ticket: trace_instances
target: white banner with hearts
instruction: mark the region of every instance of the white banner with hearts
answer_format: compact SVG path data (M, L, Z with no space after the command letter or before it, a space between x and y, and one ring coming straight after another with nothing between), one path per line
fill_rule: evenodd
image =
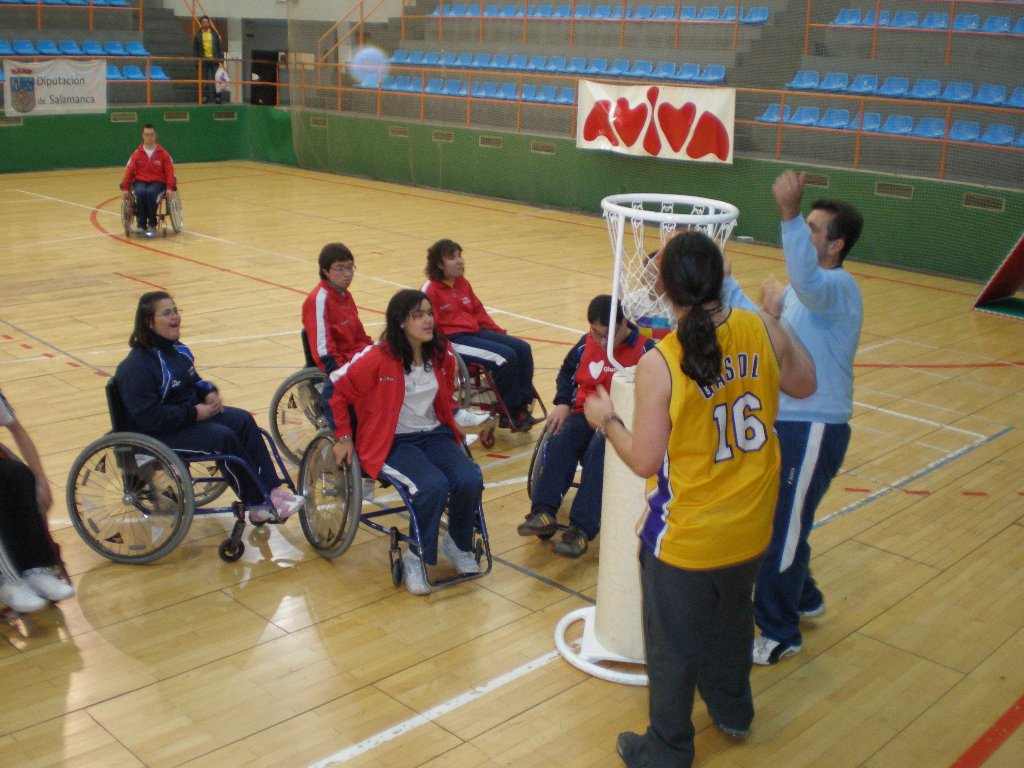
M657 85L628 86L579 80L576 143L579 148L696 162L732 163L735 122L735 88L694 88Z

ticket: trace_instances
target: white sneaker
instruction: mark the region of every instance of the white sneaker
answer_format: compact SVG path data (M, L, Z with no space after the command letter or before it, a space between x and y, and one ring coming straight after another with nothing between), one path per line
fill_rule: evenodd
M4 577L0 577L0 601L4 602L13 610L20 613L28 613L44 609L48 604L47 600L41 597L21 579L11 579Z
M403 555L403 574L406 587L411 594L418 595L425 595L431 593L431 587L426 581L420 558L408 549Z
M800 618L809 619L820 617L826 613L826 609L823 601L820 605L815 608L808 610L803 610L799 611Z
M376 481L371 478L362 478L362 497L364 501L372 502L374 498L375 494Z
M464 437L464 443L467 448L473 445L480 440L478 434L469 434Z
M482 425L492 418L491 414L483 411L461 408L456 411L455 416L455 420L458 426L464 428L474 428Z
M281 521L283 521L301 509L305 502L305 498L292 492L283 486L278 486L270 491L270 500L276 510Z
M24 582L38 595L52 602L57 602L74 596L75 592L73 587L55 574L50 568L38 567L27 570L23 575Z
M442 540L440 548L443 555L450 560L460 574L476 574L480 572L479 564L471 552L460 550L455 543L450 534L446 532Z
M757 635L753 643L752 656L753 663L765 666L774 664L784 658L798 654L802 649L802 645L789 646L762 635Z

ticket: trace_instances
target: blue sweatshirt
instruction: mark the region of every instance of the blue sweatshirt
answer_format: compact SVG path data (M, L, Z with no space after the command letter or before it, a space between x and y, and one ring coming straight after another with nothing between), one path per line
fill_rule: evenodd
M787 272L790 283L783 295L782 319L807 349L816 367L817 391L806 399L797 399L781 393L778 420L819 422L835 424L848 422L852 416L853 362L859 342L863 313L860 290L854 278L844 268L823 269L818 264L816 251L811 241L811 233L801 215L782 223L782 240ZM757 309L731 275L723 285L723 303L745 309Z

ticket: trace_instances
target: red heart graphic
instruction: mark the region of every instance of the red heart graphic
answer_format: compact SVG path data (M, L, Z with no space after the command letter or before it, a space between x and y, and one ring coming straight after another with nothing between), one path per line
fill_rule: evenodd
M713 113L704 112L698 119L691 139L686 149L686 154L690 157L696 159L713 153L718 159L724 161L729 157L730 142L728 133L724 125Z
M621 97L616 102L616 106L612 118L612 124L619 136L627 146L632 146L639 136L647 120L648 108L646 104L640 104L634 108L630 108L627 98Z
M690 132L697 106L691 102L686 102L681 107L677 108L667 103L660 104L658 108L658 121L667 141L674 152L680 152Z
M606 100L596 101L585 121L583 128L583 134L586 141L593 141L599 136L605 136L613 146L618 146L619 142L612 128L609 114L612 102Z
M643 144L645 150L652 156L659 156L662 145L655 120L651 120L646 131ZM655 114L655 110L660 90L656 86L648 89L646 96L651 108L651 115Z

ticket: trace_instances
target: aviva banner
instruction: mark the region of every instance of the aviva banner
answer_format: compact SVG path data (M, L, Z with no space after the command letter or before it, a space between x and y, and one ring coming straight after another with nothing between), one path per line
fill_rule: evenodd
M33 62L18 62L7 58L4 62L4 93L5 115L11 116L104 112L107 106L106 91L106 65L103 59L81 61L64 59Z
M732 163L734 138L735 90L728 88L691 88L656 85L628 86L579 80L576 140L578 148L611 151L624 154L703 162Z

